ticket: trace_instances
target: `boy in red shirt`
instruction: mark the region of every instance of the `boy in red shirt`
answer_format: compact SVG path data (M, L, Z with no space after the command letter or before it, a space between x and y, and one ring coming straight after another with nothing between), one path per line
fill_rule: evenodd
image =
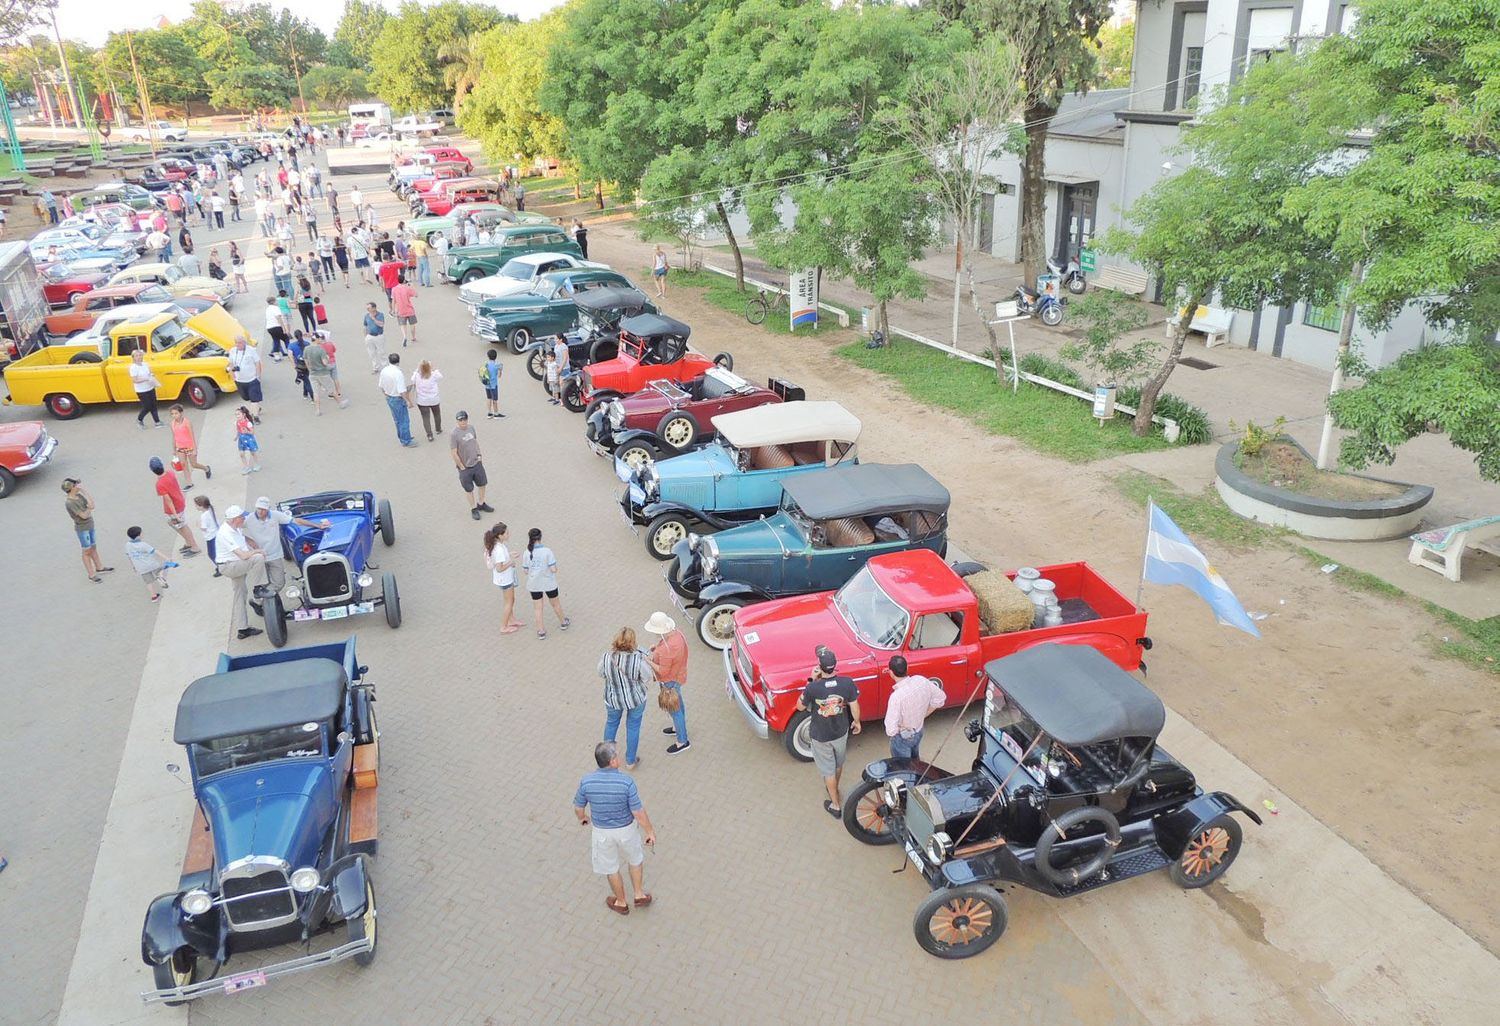
M198 555L201 550L197 547L193 533L187 522L185 515L186 504L183 492L174 475L166 473L166 469L159 457L152 457L149 462L150 468L157 478L155 490L162 500L164 512L168 525L180 535L186 544L180 549L181 555L189 557Z
M392 259L381 264L378 269L378 275L388 300L388 311L393 311L392 296L392 291L398 282L402 271L406 265L402 262Z

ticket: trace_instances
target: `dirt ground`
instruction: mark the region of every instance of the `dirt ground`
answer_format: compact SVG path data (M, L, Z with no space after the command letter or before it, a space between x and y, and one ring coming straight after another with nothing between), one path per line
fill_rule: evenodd
M1411 607L1341 587L1280 546L1243 551L1208 551L1247 609L1267 612L1260 641L1216 624L1206 605L1183 589L1148 586L1144 595L1153 640L1148 682L1168 704L1267 778L1491 951L1500 951L1500 886L1484 854L1500 848L1500 716L1495 709L1496 678L1430 654ZM1107 462L1083 468L1048 458L935 409L916 406L879 377L835 358L830 350L853 335L835 330L815 340L771 335L681 289L669 292L663 310L690 323L697 350L732 352L737 371L754 380L777 374L804 386L810 398L836 397L864 420L861 448L866 460L919 462L952 490L951 535L965 553L1002 568L1087 558L1128 594L1137 584L1144 538L1143 513L1120 497L1109 479L1121 469ZM647 261L649 247L628 236L629 226L597 227L590 252L634 276ZM1258 809L1266 795L1241 795Z

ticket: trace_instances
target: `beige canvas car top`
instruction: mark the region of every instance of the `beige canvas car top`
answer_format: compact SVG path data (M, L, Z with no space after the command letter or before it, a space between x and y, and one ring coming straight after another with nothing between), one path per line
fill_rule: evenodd
M835 401L796 401L783 403L773 403L751 409L718 415L712 419L712 424L731 444L740 449L828 440L849 443L857 441L862 426L860 420Z

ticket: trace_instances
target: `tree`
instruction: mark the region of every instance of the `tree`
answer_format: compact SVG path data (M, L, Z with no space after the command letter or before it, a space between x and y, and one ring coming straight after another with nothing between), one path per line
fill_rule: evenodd
M445 61L433 58L455 41L498 24L504 18L493 8L482 4L450 0L426 8L412 0L405 0L396 15L387 17L371 50L372 73L370 86L387 102L401 111L440 107L449 100L450 94L444 79Z
M150 92L153 103L169 106L185 106L189 101L207 99L208 87L204 77L210 66L198 55L193 36L181 26L131 33L137 64ZM102 51L106 68L117 82L134 83L134 75L127 38L124 33L111 33Z
M443 62L443 79L446 86L452 90L452 107L456 113L461 110L464 99L479 82L485 70L483 42L486 32L471 32L465 35L445 42L438 50L437 57Z
M539 95L543 82L549 51L565 29L570 12L565 7L536 20L519 24L502 24L482 34L480 63L488 70L458 110L459 127L480 141L487 155L497 160L509 160L519 154L523 160L542 155L560 157L565 153L564 130L559 120L541 109Z
M204 77L211 89L209 100L216 108L249 111L260 108L285 106L289 100L293 84L284 69L268 65L250 65L228 68L216 68L207 72Z
M1096 60L1097 70L1094 80L1095 89L1129 87L1132 70L1135 27L1133 22L1127 21L1119 25L1105 24L1098 31L1096 42L1098 52Z
M319 104L328 107L343 107L370 94L368 74L362 70L330 64L312 68L303 77L303 83L306 94Z
M365 0L346 0L327 55L331 64L368 71L372 69L372 51L388 16L385 8L378 3Z
M29 29L38 25L48 17L48 12L56 6L57 0L0 0L0 42L9 42L22 36Z
M1096 289L1070 306L1072 318L1084 324L1083 336L1061 346L1060 354L1066 359L1078 359L1092 372L1094 384L1131 384L1145 375L1159 346L1152 338L1141 338L1122 346L1121 337L1145 326L1150 318L1145 304L1123 294L1106 289Z

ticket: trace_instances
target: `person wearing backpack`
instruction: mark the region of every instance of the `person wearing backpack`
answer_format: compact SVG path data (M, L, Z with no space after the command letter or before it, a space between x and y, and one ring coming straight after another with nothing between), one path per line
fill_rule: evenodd
M480 367L480 378L486 394L488 418L502 418L506 416L499 411L498 396L500 380L503 373L503 366L498 360L497 349L488 349L486 363Z

